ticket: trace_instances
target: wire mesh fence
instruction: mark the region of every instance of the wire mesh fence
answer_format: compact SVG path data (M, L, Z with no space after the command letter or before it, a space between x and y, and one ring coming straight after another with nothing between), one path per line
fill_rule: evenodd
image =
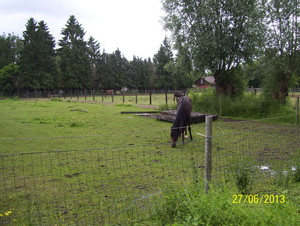
M192 127L195 140L188 142L184 145L177 145L176 149L171 148L170 144L157 144L136 146L128 144L124 147L108 148L99 148L105 140L95 136L86 136L55 138L23 139L6 139L0 140L0 208L0 213L8 215L0 218L0 222L8 225L17 222L23 225L53 225L57 224L74 225L124 225L141 220L153 212L153 198L162 195L169 187L186 188L191 180L203 182L205 166L205 138L194 133L204 134L204 124ZM299 160L300 152L300 128L296 125L281 125L271 126L261 121L229 121L213 124L212 155L212 183L217 185L226 182L228 186L243 193L256 193L274 190L281 183L289 183ZM51 149L49 142L56 143L55 150ZM22 153L22 148L28 151Z
M215 124L215 130L221 130L222 134L213 137L212 162L213 169L212 176L212 182L221 182L225 180L230 186L235 187L240 194L257 194L265 192L272 192L276 190L279 185L287 185L293 181L294 173L299 165L300 153L300 128L296 125L276 125L272 126L263 122L245 122L239 122L220 124ZM223 132L230 128L236 130L236 132L227 134Z
M169 144L163 144L139 146L132 146L102 149L95 148L78 150L39 152L35 150L31 153L26 153L14 155L10 154L0 156L0 195L1 199L0 212L11 211L10 215L1 219L6 224L17 222L22 224L43 225L53 225L57 224L76 225L127 225L130 221L140 219L151 212L151 200L153 196L161 194L171 184L182 188L193 175L195 164L199 169L203 169L204 159L203 138L174 150ZM26 139L21 141L35 147L34 142L41 140ZM12 143L17 140L8 140ZM54 140L59 143L59 138Z

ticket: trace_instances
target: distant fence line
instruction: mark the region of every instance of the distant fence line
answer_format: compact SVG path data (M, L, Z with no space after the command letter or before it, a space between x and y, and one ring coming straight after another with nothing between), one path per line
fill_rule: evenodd
M59 89L61 90L46 90L40 91L42 90L24 91L13 91L9 92L0 90L1 97L9 97L18 96L22 98L41 98L60 97L58 96L64 97L64 96L68 97L72 97L76 98L78 96L82 97L86 95L89 96L94 96L92 95L100 96L105 95L106 89L91 89L65 90ZM123 93L123 90L114 90L114 95L127 95L131 95L154 94L172 94L176 91L180 91L184 93L188 93L189 89L185 90L159 89L129 89L125 88L127 89ZM300 88L289 88L289 92L293 97L296 93L300 93ZM258 92L256 93L262 92L262 88L248 88L245 92ZM199 92L203 91L203 89L197 89L192 92Z
M140 221L146 215L151 213L155 197L163 197L166 190L171 187L184 188L197 180L201 187L207 191L209 183L222 185L224 178L230 189L236 189L237 181L243 173L247 173L252 183L252 190L255 194L272 192L281 183L286 183L282 179L284 175L292 174L296 168L300 155L300 128L296 125L278 125L266 127L265 122L241 121L227 123L214 123L208 130L213 129L211 134L206 132L204 136L194 135L195 141L190 141L184 146L179 145L176 149L171 148L169 144L161 144L107 148L101 148L97 146L89 146L81 150L68 150L66 139L72 141L72 137L57 139L65 149L48 151L36 150L38 140L32 139L1 139L0 153L4 153L7 148L16 149L16 142L22 142L26 145L32 145L32 153L0 154L0 214L8 213L8 216L0 218L0 222L9 225L16 222L20 224L45 225L63 224L68 225L115 225L119 224L125 225ZM83 136L83 143L90 145L95 136ZM193 129L194 133L205 131L203 123ZM237 132L229 134L226 132L229 127ZM79 137L73 137L80 143ZM245 184L246 189L251 189Z
M114 102L114 95L123 96L123 102L125 102L125 96L136 96L136 103L138 103L138 95L149 95L150 105L152 104L152 95L159 94L165 94L166 103L168 103L168 95L173 95L174 92L180 90L176 90L164 89L165 90L157 89L147 89L143 90L139 89L133 89L124 91L106 90L103 89L99 90L70 90L38 91L39 90L31 91L26 91L24 94L23 92L16 94L12 93L8 93L4 94L2 91L1 97L7 96L11 97L16 95L22 98L49 98L47 99L55 98L64 99L68 98L73 99L73 98L79 100L80 97L84 97L86 101L88 97L92 97L94 102L97 97L102 97L102 102L107 97L111 98L112 102ZM188 95L184 91L180 91L182 92Z

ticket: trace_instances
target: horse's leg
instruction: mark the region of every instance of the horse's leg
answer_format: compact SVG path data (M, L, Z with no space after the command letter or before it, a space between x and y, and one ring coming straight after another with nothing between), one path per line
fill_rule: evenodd
M182 145L184 145L184 131L182 131Z
M186 125L184 131L185 129L185 139L188 139L187 132L187 128Z
M190 121L189 119L188 124L188 128L190 136L190 140L193 140L191 132Z

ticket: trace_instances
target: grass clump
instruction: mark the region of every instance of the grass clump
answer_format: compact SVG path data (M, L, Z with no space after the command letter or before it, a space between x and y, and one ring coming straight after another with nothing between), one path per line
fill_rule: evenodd
M130 103L120 103L113 106L117 107L133 107L134 105Z
M176 110L177 108L177 104L166 104L168 103L160 105L159 106L159 112L166 110Z

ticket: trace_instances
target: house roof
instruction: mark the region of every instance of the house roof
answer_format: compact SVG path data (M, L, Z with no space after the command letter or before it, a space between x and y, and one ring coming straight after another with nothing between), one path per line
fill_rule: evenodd
M207 77L203 77L196 80L195 82L195 84L198 80L203 79L207 82L211 84L215 84L215 78L213 76L209 76Z
M215 78L211 76L207 77L204 77L205 80L209 83L214 84L215 82Z

